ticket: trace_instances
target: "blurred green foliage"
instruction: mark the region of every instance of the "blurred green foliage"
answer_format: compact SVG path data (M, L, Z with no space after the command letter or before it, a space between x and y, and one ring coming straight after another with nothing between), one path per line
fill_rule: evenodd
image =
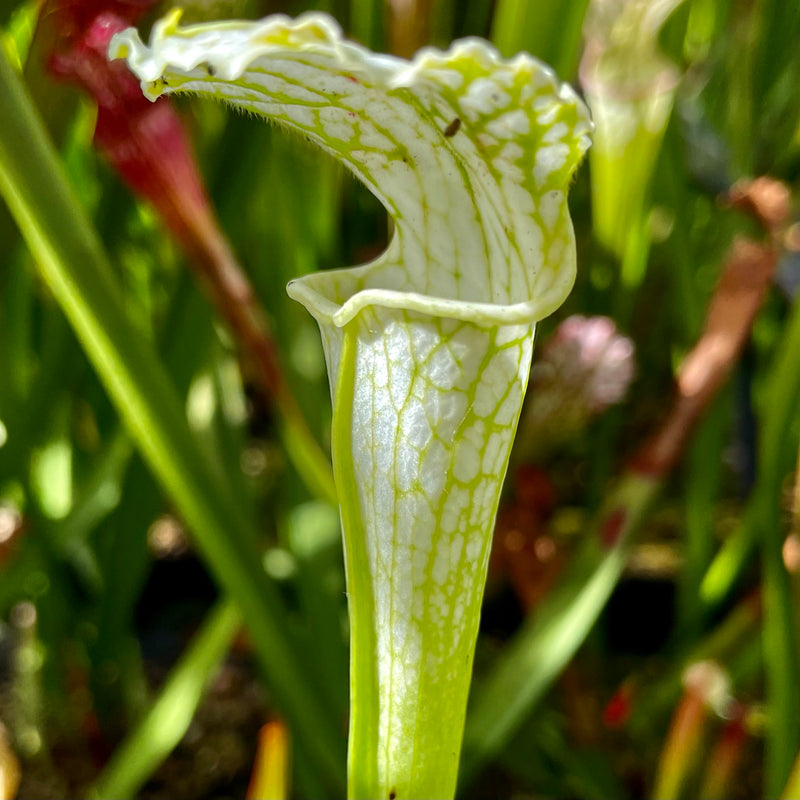
M336 511L304 486L278 440L276 419L239 365L236 345L185 266L185 257L153 209L130 194L92 147L93 104L28 60L39 2L0 4L0 41L9 63L0 91L0 186L9 206L0 205L0 717L27 776L44 772L65 793L133 797L180 739L243 619L249 633L238 649L264 678L269 708L292 723L295 758L293 795L317 797L342 793L347 701L346 601ZM607 411L540 465L558 494L546 535L567 567L549 598L525 617L502 572L490 580L464 758L463 796L649 797L673 713L681 700L680 671L694 659L714 659L729 673L731 694L746 710L746 734L725 797L780 796L799 749L797 574L788 551L797 545L797 224L785 230L775 281L732 378L709 409L678 469L643 516L633 549L585 559L592 521L627 460L662 419L677 367L700 333L709 299L734 236L764 237L755 222L718 199L735 180L767 175L789 184L795 220L800 152L798 5L777 0L684 0L648 38L633 24L616 28L610 42L627 56L601 76L615 107L598 139L621 132L623 107L653 99L643 39L675 78L659 130L631 128L630 152L595 152L570 193L578 246L579 280L564 309L540 326L540 342L569 314L608 315L635 342L638 376L626 401ZM278 130L210 104L179 103L224 232L268 313L288 379L315 436L328 448L330 405L319 338L311 317L284 296L287 280L312 270L362 263L378 253L388 240L385 213L374 198L324 156ZM491 36L504 56L525 49L554 64L563 80L587 82L590 21L616 19L625 3L543 0L276 2L187 3L186 20L326 10L352 35L375 50L442 45L464 35ZM197 556L221 590L205 592L198 608L187 601L174 564ZM724 723L713 716L678 792L694 797ZM4 115L21 106L42 116L53 144L12 137L29 129ZM635 687L624 724L612 725L601 711L621 687ZM152 681L152 668L178 662L163 687ZM599 220L627 220L606 237ZM171 573L168 592L153 577ZM166 652L153 643L172 636Z

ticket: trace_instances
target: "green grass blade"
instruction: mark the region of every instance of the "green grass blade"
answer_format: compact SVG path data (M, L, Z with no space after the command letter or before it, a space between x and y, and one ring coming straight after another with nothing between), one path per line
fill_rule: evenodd
M581 45L583 21L589 0L569 0L565 2L558 0L498 0L492 22L491 37L503 56L511 57L523 49L551 65L562 79L569 80L576 74Z
M714 407L700 425L687 454L685 472L685 529L684 564L678 578L677 625L677 635L690 640L698 635L702 628L702 616L697 614L697 603L700 584L713 557L715 544L713 537L715 511L719 502L722 476L722 465L719 455L724 447L731 417L728 397L724 394L715 402Z
M778 402L765 406L761 474L772 490L772 502L763 504L763 513L758 522L762 537L763 598L764 608L764 655L768 717L764 792L767 797L779 796L788 778L800 743L800 730L797 723L800 712L800 686L797 681L800 670L800 643L798 635L797 598L792 586L792 578L783 561L784 527L779 499L782 481L781 460L784 440L792 418L788 417L788 427L779 430L776 423L769 424L774 413L782 407L796 417L798 376L796 359L800 340L800 317L796 309L787 326L787 333L777 363L788 368L772 385L769 399Z
M726 600L748 563L757 544L759 532L763 529L765 516L769 516L779 500L784 473L783 468L787 462L787 444L792 444L786 435L797 415L797 399L800 382L797 367L797 353L800 346L800 307L796 304L791 317L786 323L782 341L776 346L776 355L765 385L765 401L761 419L762 429L758 478L741 521L715 557L707 571L700 586L700 598L705 607L705 612L708 616ZM795 444L788 458L795 459Z
M791 774L788 780L785 788L781 796L781 800L793 800L793 798L800 796L800 755L799 753L795 759Z
M78 198L75 196L19 78L2 55L0 65L0 188L36 260L38 267L70 321L139 449L191 528L210 569L238 603L251 630L264 667L289 718L313 747L316 764L334 786L342 786L343 742L335 725L321 714L290 643L284 607L274 587L268 583L251 543L255 539L236 505L214 478L213 470L197 446L188 427L178 395L149 341L129 322L120 288Z
M210 613L188 648L170 674L156 701L119 747L89 792L91 798L132 798L148 778L186 733L205 688L219 666L241 625L241 616L234 602L227 600L219 603Z
M607 521L615 517L614 509L625 509L616 543L603 553L598 548L601 531L592 529L585 547L568 576L506 647L492 671L485 680L476 686L467 719L460 781L465 784L473 778L482 765L506 743L580 646L599 616L623 570L629 550L630 536L654 497L661 483L640 476L630 475L620 483L607 508L612 511L599 519Z

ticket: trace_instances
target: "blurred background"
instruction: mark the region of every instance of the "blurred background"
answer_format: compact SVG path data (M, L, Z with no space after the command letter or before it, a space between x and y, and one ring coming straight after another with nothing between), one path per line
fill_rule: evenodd
M172 6L150 0L12 2L0 2L0 190L9 207L0 202L0 798L128 797L185 799L343 796L347 715L347 620L339 526L329 472L330 397L316 325L283 291L288 280L305 272L365 262L385 248L390 227L378 202L328 158L278 129L211 103L184 98L148 103L122 64L104 59L110 35L134 23L143 33ZM403 56L471 34L490 39L507 58L524 49L550 64L588 100L597 126L594 145L570 192L578 249L578 281L565 306L539 326L531 380L498 517L466 732L459 795L465 798L797 798L800 737L798 622L798 288L800 281L797 179L800 166L798 4L776 0L362 0L305 2L184 2L184 22L325 10L364 46ZM113 358L97 359L105 331L118 345ZM291 670L275 667L280 647L292 654ZM94 316L76 337L75 318L88 308ZM40 123L48 139L25 138Z

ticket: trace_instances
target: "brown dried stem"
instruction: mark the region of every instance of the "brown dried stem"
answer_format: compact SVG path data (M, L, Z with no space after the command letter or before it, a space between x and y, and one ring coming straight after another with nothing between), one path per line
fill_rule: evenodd
M699 340L683 362L676 381L676 395L666 419L633 460L632 467L635 471L654 477L664 476L674 467L684 451L692 431L728 376L747 341L752 324L765 298L778 260L779 250L777 242L780 230L788 215L788 192L782 184L766 178L760 178L748 184L737 184L730 192L731 204L755 215L770 235L770 243L762 244L746 239L736 239L724 265L719 282L710 302L703 331Z

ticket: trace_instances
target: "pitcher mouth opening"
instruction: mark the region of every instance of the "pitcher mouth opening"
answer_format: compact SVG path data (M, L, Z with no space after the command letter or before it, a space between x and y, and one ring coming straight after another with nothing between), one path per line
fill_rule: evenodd
M499 304L464 301L413 292L407 292L385 289L363 289L356 292L341 304L332 300L312 284L338 271L333 269L330 273L316 273L291 281L287 286L287 292L291 298L301 303L320 322L340 328L345 326L361 311L370 306L412 311L429 316L457 319L482 325L500 325L533 324L549 315L560 305L564 294L563 288L553 287L538 299L508 304Z
M348 267L310 273L287 283L287 292L290 297L304 306L319 323L339 328L344 327L364 309L371 306L410 311L431 317L455 319L484 326L534 324L555 311L572 288L575 278L574 241L570 243L563 263L552 282L530 297L501 297L499 301L492 302L486 286L486 300L480 299L480 287L474 293L475 297L449 297L446 288L438 294L435 285L426 291L393 287L391 273L404 275L398 284L409 283L407 268L393 259L397 256L397 238L394 238L382 255L372 262L355 267Z

